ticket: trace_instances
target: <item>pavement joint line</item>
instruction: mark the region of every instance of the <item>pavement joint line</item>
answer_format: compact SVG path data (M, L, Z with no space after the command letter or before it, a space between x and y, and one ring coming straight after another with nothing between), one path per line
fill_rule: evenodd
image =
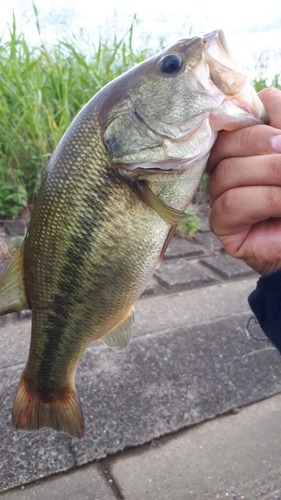
M224 411L223 412L196 423L191 424L187 427L184 427L159 436L155 439L151 439L139 445L133 445L111 454L98 460L101 467L104 462L108 474L113 479L114 483L117 483L110 471L111 471L111 464L122 458L128 458L131 456L138 456L146 453L151 448L156 446L160 448L172 441L175 437L179 437L193 430L193 429L203 427L206 423L214 421L222 420L231 415L239 414L243 410L252 406L254 406L260 402L269 401L276 396L281 395L281 391L272 394L266 397L262 397L241 406L235 406ZM264 475L272 474L275 471L270 471ZM85 467L91 464L89 463L84 465ZM124 500L123 497L119 500ZM215 500L214 498L209 500Z
M121 489L117 482L114 478L110 470L110 466L109 468L107 465L105 469L102 465L102 461L98 461L100 462L96 462L98 470L99 470L102 476L103 476L107 483L110 487L113 493L116 498L116 500L125 500L125 498L121 492Z

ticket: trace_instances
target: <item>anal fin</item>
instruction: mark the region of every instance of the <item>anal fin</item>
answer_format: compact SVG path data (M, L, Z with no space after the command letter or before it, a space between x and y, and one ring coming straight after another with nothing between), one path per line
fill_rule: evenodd
M29 309L29 307L25 291L24 278L24 266L23 264L24 242L15 254L10 264L4 273L0 280L0 315L2 315L16 311L20 311L24 309Z
M132 335L132 331L134 322L133 315L133 307L131 307L117 324L105 335L98 340L103 343L110 348L117 352L121 352L126 349L131 339Z

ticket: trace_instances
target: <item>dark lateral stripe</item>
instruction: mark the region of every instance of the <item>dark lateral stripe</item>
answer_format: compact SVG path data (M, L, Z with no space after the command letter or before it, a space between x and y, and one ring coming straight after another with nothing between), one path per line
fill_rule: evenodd
M50 376L54 366L59 366L65 364L65 358L75 339L67 338L64 335L65 330L70 323L73 308L77 303L77 292L81 286L83 279L83 270L85 262L91 249L91 241L94 233L101 228L106 221L108 213L106 209L110 202L110 190L121 185L124 182L116 171L109 167L101 177L99 184L95 186L96 197L91 193L87 192L83 199L83 203L86 208L82 216L78 218L76 226L79 231L79 235L71 235L69 245L65 257L65 263L62 269L60 279L57 286L58 291L54 296L53 309L46 315L46 326L44 330L45 343L37 374L37 389L41 399L47 401L51 393L54 389L54 382ZM103 210L97 206L98 199L103 205Z

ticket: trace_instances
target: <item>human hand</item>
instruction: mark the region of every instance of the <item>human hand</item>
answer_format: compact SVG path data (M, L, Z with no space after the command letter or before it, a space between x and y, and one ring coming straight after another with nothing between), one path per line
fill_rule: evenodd
M281 268L281 96L281 92L276 89L265 89L258 94L269 115L270 125L258 125L230 132L220 132L209 159L207 171L210 175L209 188L211 203L209 215L210 228L218 237L228 253L236 258L243 259L249 266L262 275L267 274Z

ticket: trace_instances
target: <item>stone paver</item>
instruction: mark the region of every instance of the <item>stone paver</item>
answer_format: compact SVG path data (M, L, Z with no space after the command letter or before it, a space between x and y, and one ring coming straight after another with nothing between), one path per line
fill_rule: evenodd
M161 285L163 286L166 291L174 292L198 287L215 282L215 278L211 274L204 270L204 268L200 269L191 264L184 259L179 259L174 261L164 261L160 267L160 268L155 271L155 275Z
M223 251L223 247L218 239L213 233L209 232L203 232L201 233L196 233L196 234L193 238L196 244L197 243L203 245L209 249L214 252L221 252Z
M256 275L258 280L258 275L241 260L233 259L229 254L224 254L219 256L212 256L204 259L200 259L200 263L210 269L215 273L227 280L232 279L244 278L251 275Z
M219 418L183 432L176 436L158 441L154 447L145 447L143 453L129 453L117 460L108 460L107 464L125 499L144 500L243 500L281 500L281 463L280 459L281 437L281 395L270 399L245 408L233 415Z
M189 241L183 238L179 238L175 237L172 240L166 251L164 258L166 260L171 259L188 258L197 257L204 254L204 248Z
M38 481L30 485L1 494L1 500L51 500L61 500L65 499L70 500L116 500L116 497L105 478L100 471L97 465L91 465L66 474L60 474L53 476L46 481Z

